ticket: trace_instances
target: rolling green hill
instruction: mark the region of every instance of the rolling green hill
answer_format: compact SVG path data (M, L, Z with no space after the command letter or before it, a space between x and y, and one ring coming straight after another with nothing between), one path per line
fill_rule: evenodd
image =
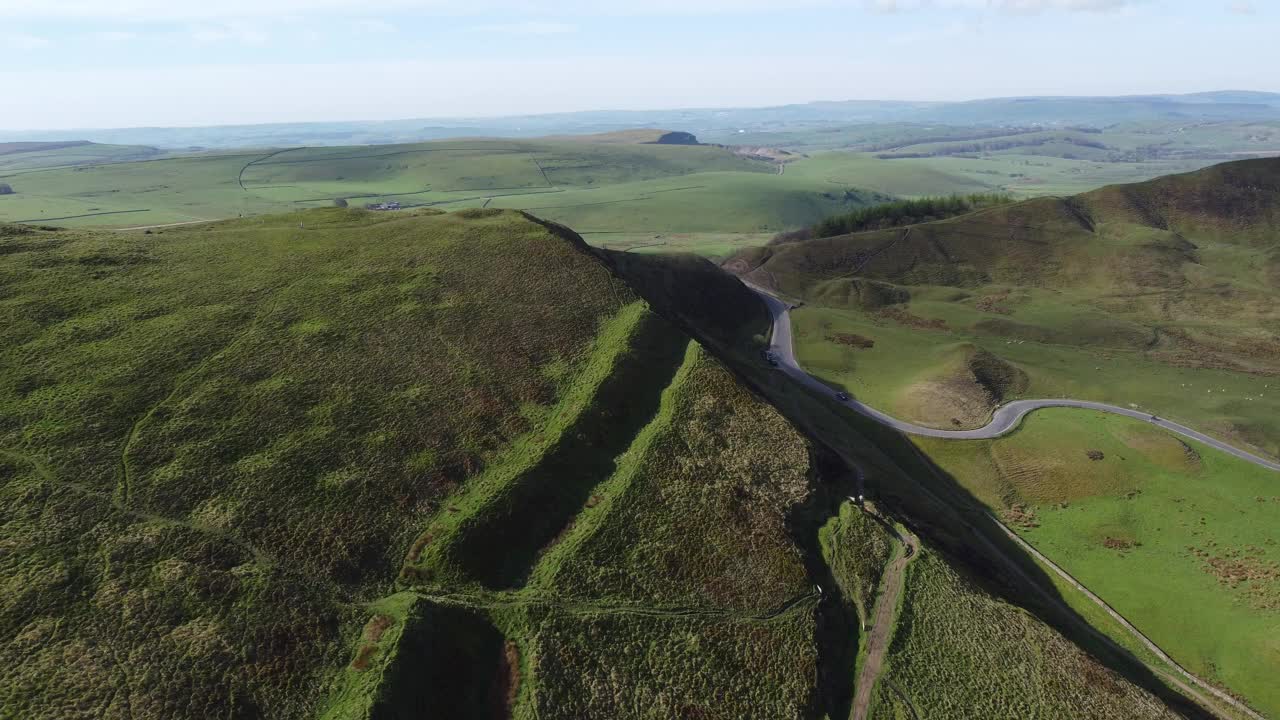
M699 145L687 132L634 131L603 135L526 141L482 139L405 145L305 148L182 156L145 162L93 164L67 168L5 172L0 164L0 180L14 191L0 197L0 221L79 227L144 227L240 217L344 204L355 207L394 201L404 207L523 209L579 228L592 244L621 248L642 247L720 255L756 242L760 236L808 224L824 216L883 199L882 194L858 189L857 184L804 175L784 175L776 163L724 147Z
M1140 184L1113 186L1069 198L1039 198L932 223L771 246L740 252L726 266L809 304L793 313L798 359L807 369L879 409L929 426L951 429L984 425L995 405L1016 398L1071 397L1140 408L1271 456L1280 455L1280 304L1277 300L1277 244L1280 240L1280 159L1239 161ZM1272 504L1269 473L1128 422L1057 410L1030 418L1024 428L998 441L971 443L923 440L917 443L956 482L1148 634L1180 663L1238 693L1266 715L1278 708L1268 680L1280 671L1280 658L1263 638L1275 627L1280 557L1264 536ZM1215 619L1202 629L1185 613L1188 607Z
M38 169L118 162L128 162L155 158L166 154L158 149L140 146L98 144L85 141L67 141L63 142L22 142L0 143L0 173Z
M395 718L430 714L457 718L846 717L865 639L846 590L867 602L896 600L864 578L895 559L876 551L851 568L840 561L889 542L843 499L853 491L851 462L865 463L897 488L885 504L953 518L923 532L930 575L906 577L906 591L954 606L935 578L961 572L967 593L1020 619L1027 656L1067 657L1082 674L1063 683L1045 662L999 680L947 663L889 661L916 681L968 682L1021 701L989 716L1013 718L1078 704L1096 718L1166 717L1178 699L1128 659L1078 643L1079 626L1035 603L1036 616L1010 609L1025 590L988 561L954 560L943 548L966 543L953 510L916 496L890 445L830 446L799 411L808 401L781 387L756 359L768 318L754 294L704 260L595 251L564 227L497 209L390 213L333 208L132 233L0 226L0 545L7 549L0 561L0 707L31 718ZM984 636L991 619L938 614L937 621ZM911 642L935 632L913 619L900 630Z
M1280 161L1254 159L1136 185L1110 187L1071 198L1043 198L983 210L944 221L743 251L728 265L789 294L814 300L816 308L800 312L801 344L811 346L842 332L881 335L905 328L906 342L936 346L971 340L1024 365L1034 378L1025 395L1068 395L1144 404L1276 453L1275 398L1267 397L1264 378L1280 372L1280 340L1274 333L1280 314L1274 291L1277 274L1275 243L1280 229ZM877 383L881 395L928 378L928 354L913 353L913 363L895 365L892 382L881 376ZM843 353L853 364L872 364L879 350ZM836 356L810 357L829 369Z

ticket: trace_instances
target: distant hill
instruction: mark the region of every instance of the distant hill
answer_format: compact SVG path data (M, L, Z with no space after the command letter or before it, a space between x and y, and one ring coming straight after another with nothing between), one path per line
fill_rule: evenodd
M656 129L638 129L581 135L552 136L542 139L547 140L562 140L601 144L648 144L671 145L700 145L696 136L691 133Z
M68 141L64 142L20 142L0 143L0 155L57 150L70 147L89 145L89 141Z
M0 173L25 170L77 166L102 163L135 161L154 158L163 155L162 151L151 147L124 145L109 145L80 140L70 141L40 142L16 142L0 143Z
M729 134L872 123L922 122L961 125L1040 125L1058 127L1081 124L1111 124L1123 122L1280 120L1280 93L1225 91L1184 95L1154 95L1111 97L1028 97L983 99L965 102L917 102L864 100L830 101L756 108L697 108L644 111L594 111L494 118L413 119L371 122L322 122L225 126L197 128L141 128L76 130L75 135L102 143L145 145L176 149L406 143L463 137L535 137L678 128L712 142L727 142ZM0 133L0 139L19 141L63 140L67 132L32 131Z
M1177 364L1259 372L1280 372L1280 337L1264 330L1280 320L1280 303L1274 291L1280 282L1280 158L1234 162L1138 184L1113 186L1069 198L1044 197L932 223L746 250L731 258L725 266L759 283L823 304L863 306L868 302L895 304L932 286L964 289L958 300L1021 288L1059 292L1059 305L1077 307L1074 325L1047 320L1032 325L996 315L982 320L976 330L1000 337L1142 349Z
M1218 165L1189 174L1169 176L1138 184L1111 186L1070 198L1039 198L910 228L858 233L745 251L729 262L736 269L750 268L778 279L780 289L800 293L819 280L854 275L910 284L930 284L966 287L993 282L1079 285L1082 274L1112 274L1120 269L1098 261L1097 250L1113 253L1137 253L1153 263L1175 250L1190 258L1194 240L1212 240L1265 251L1280 231L1280 159L1256 159ZM1103 238L1145 233L1144 242L1123 246L1105 246ZM1133 284L1176 285L1176 279L1146 274L1132 277Z

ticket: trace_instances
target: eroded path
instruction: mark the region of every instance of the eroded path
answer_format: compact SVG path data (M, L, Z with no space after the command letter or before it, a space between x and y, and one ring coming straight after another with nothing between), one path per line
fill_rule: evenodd
M850 716L854 720L866 720L875 687L883 668L885 658L894 636L898 606L905 584L905 573L908 565L919 555L919 540L908 532L902 531L894 534L901 545L901 550L885 569L881 591L877 599L866 643L866 652L855 683L855 693Z

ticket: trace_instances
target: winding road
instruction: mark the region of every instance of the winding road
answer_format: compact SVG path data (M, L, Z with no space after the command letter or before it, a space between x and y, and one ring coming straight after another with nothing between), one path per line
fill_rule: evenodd
M992 439L1006 435L1016 429L1026 415L1038 409L1060 407L1087 409L1120 415L1144 421L1176 434L1196 441L1261 467L1280 472L1280 464L1232 446L1185 426L1142 411L1090 401L1066 399L1030 399L1011 402L997 408L988 424L981 428L969 430L942 430L900 420L855 399L842 403L861 414L906 434L947 439L965 440ZM795 356L789 312L792 306L758 286L744 283L763 299L772 314L773 329L770 349L780 369L797 382L821 395L835 397L839 392L808 373L800 366Z

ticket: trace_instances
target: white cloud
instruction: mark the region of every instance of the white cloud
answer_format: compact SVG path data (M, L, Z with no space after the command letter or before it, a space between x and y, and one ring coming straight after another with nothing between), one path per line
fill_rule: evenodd
M100 42L104 44L117 45L134 41L139 37L136 33L125 31L103 31L94 33L93 37Z
M1080 11L1093 12L1122 10L1142 4L1150 0L869 0L869 4L876 9L890 12L936 8L954 8L993 11L1005 13L1034 13L1050 11Z
M481 32L514 35L551 35L572 33L577 31L577 27L571 24L559 22L535 21L474 26L471 30Z
M358 31L374 34L386 34L396 32L397 28L391 23L387 21L378 19L363 19L355 21L354 26Z
M718 15L800 10L805 8L856 9L890 12L935 8L963 8L1021 13L1049 10L1084 11L1114 10L1139 4L1145 0L646 0L383 0L376 5L381 12L468 16L498 13L553 16ZM0 18L21 19L95 20L134 22L209 21L252 18L288 18L321 15L352 17L368 16L370 6L367 0L44 0L0 0Z
M50 41L44 37L27 34L8 34L4 35L0 35L0 47L20 51L30 51L40 49L50 45Z
M261 47L268 44L270 37L265 31L255 26L239 23L205 25L194 27L189 33L190 40L200 46L216 45L229 43L254 47Z
M1238 0L1228 4L1227 7L1228 12L1240 15L1252 15L1256 13L1256 7L1253 2L1242 0Z

